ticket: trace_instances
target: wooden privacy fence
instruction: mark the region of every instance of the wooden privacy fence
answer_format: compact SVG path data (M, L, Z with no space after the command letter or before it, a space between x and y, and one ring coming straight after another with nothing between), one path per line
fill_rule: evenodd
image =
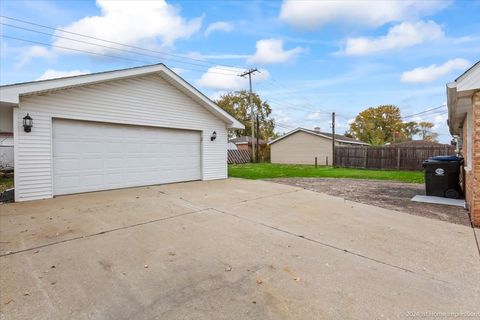
M250 152L247 150L228 150L228 164L241 164L250 162L251 160Z
M451 155L455 154L455 147L448 145L441 145L439 146L429 146L397 147L390 146L380 147L363 147L341 146L335 148L335 165L339 167L358 168L387 169L388 170L422 170L422 162L432 156Z

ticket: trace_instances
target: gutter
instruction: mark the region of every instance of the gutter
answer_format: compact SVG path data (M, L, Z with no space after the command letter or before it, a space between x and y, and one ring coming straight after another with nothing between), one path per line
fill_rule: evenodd
M455 123L454 117L455 111L457 104L457 82L453 82L446 85L447 100L448 116L448 123L450 134L454 135L458 135L460 133L457 131L459 128L455 129L454 127Z

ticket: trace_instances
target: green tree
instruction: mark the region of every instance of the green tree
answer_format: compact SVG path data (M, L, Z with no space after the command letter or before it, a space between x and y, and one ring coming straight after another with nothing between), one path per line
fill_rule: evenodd
M377 107L371 107L359 113L355 119L355 121L351 123L347 134L352 136L362 141L367 142L373 145L382 145L386 143L396 141L405 138L405 128L401 116L399 108L392 105L382 105Z
M420 134L422 140L436 142L439 135L430 130L435 126L430 122L422 122L418 123L414 121L404 122L403 123L399 108L392 105L381 105L381 106L369 108L359 113L346 133L347 136L354 137L362 141L367 142L373 145L383 145L387 143L397 143L412 140L415 135Z
M414 136L420 132L419 124L418 123L414 121L409 121L411 122L405 122L404 125L404 130L405 140L410 141L413 139L413 135Z
M432 130L434 126L434 124L430 122L421 122L418 124L419 128L419 133L422 139L422 140L432 142L438 142L438 133L433 132Z
M245 125L245 130L236 130L230 131L230 137L237 136L251 136L251 127L250 112L249 93L245 90L240 91L230 92L223 95L216 101L217 105L241 122ZM274 130L275 126L275 122L271 115L272 110L269 104L261 99L258 94L253 93L252 98L255 112L259 114L259 124L260 138L266 140L275 136Z

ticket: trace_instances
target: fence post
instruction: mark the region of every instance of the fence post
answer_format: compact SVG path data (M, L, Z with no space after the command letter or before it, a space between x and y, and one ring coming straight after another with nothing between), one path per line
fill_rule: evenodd
M364 147L364 168L367 168L368 152L368 147Z
M401 151L399 147L397 149L397 170L400 170L400 165L401 155Z
M315 168L317 168L317 157L315 157Z
M326 166L328 166L328 156L326 156Z

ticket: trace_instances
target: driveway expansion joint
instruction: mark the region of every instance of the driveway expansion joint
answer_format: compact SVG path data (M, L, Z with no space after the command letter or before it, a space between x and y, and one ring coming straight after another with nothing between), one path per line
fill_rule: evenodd
M286 230L260 222L247 218L239 216L238 215L214 208L211 209L215 211L222 214L227 215L259 225L279 232L315 243L325 247L339 251L361 258L399 270L412 274L426 278L447 285L452 285L457 286L456 284L440 279L428 276L426 277L412 270L406 268L373 258L367 256L362 254L351 251L347 249L338 247L334 245L316 240L308 237L304 235L297 234L290 231Z
M45 244L16 251L8 252L9 253L0 254L0 258L14 255L18 254L51 246L64 243L82 239L86 239L101 235L102 235L118 231L132 228L162 221L172 219L205 211L212 209L213 208L205 208L197 210L170 216L138 223L126 226L124 226L108 230L105 230L91 234L85 235L53 242Z
M301 189L296 189L296 190L284 192L277 193L263 196L250 199L247 199L236 202L234 202L230 205L234 205L241 204L262 199L273 197L286 194L295 193L303 190Z

